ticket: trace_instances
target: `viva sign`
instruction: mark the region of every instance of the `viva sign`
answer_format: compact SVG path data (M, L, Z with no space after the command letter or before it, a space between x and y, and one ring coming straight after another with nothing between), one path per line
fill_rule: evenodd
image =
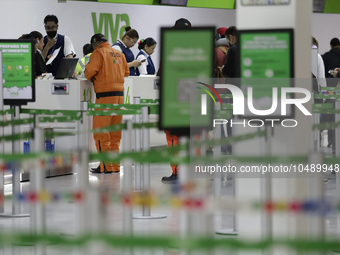
M94 31L94 33L100 33L104 34L106 38L110 41L110 38L112 43L116 42L117 38L118 38L122 37L125 31L125 27L130 25L129 17L126 13L120 14L116 14L115 21L114 23L113 20L113 14L111 13L100 13L99 16L99 21L95 12L92 12L92 19ZM110 31L111 36L112 37L108 36ZM104 27L104 32L103 30ZM119 35L118 33L119 30Z

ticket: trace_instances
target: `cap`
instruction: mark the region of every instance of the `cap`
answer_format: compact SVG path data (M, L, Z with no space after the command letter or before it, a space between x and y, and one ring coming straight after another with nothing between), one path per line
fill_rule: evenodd
M93 43L101 41L102 42L107 42L107 41L106 37L102 34L99 33L94 35L91 37L91 39L90 43Z
M225 27L221 27L217 29L217 33L221 35L221 37L225 37L225 31L228 29Z
M178 28L191 27L191 24L189 20L188 22L188 20L184 18L179 18L181 19L176 20L175 24L176 25L172 26Z

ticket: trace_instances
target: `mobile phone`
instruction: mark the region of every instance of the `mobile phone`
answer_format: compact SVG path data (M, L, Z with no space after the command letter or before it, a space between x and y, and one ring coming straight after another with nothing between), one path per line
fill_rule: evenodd
M335 70L329 70L328 73L332 75L333 75L334 71Z
M146 60L147 59L143 59L142 61L141 59L141 62L145 62Z

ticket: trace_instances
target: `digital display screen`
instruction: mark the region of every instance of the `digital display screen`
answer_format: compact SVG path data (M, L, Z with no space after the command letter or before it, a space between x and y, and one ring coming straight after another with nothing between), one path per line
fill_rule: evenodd
M212 114L208 114L212 111L212 100L207 100L206 110L207 114L202 114L200 109L205 108L205 101L202 101L202 94L205 94L205 86L201 85L206 83L206 80L211 78L213 74L214 46L215 27L194 27L190 29L161 28L161 65L162 69L160 83L160 128L169 130L173 129L188 128L202 128L212 126ZM214 84L209 84L209 86L214 86Z
M35 42L28 40L0 40L0 49L2 53L3 93L4 104L11 105L20 105L35 101L35 65L34 67Z

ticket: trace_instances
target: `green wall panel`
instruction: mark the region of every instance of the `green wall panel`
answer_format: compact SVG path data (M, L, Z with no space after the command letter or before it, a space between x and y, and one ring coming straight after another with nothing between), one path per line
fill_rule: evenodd
M340 13L340 0L327 0L325 4L324 13Z
M154 1L155 0L98 0L98 2L105 2L118 3L135 4L139 4L152 5Z
M187 6L190 7L194 7L213 8L219 8L230 9L234 9L235 5L235 0L209 0L211 1L205 0L188 0Z

